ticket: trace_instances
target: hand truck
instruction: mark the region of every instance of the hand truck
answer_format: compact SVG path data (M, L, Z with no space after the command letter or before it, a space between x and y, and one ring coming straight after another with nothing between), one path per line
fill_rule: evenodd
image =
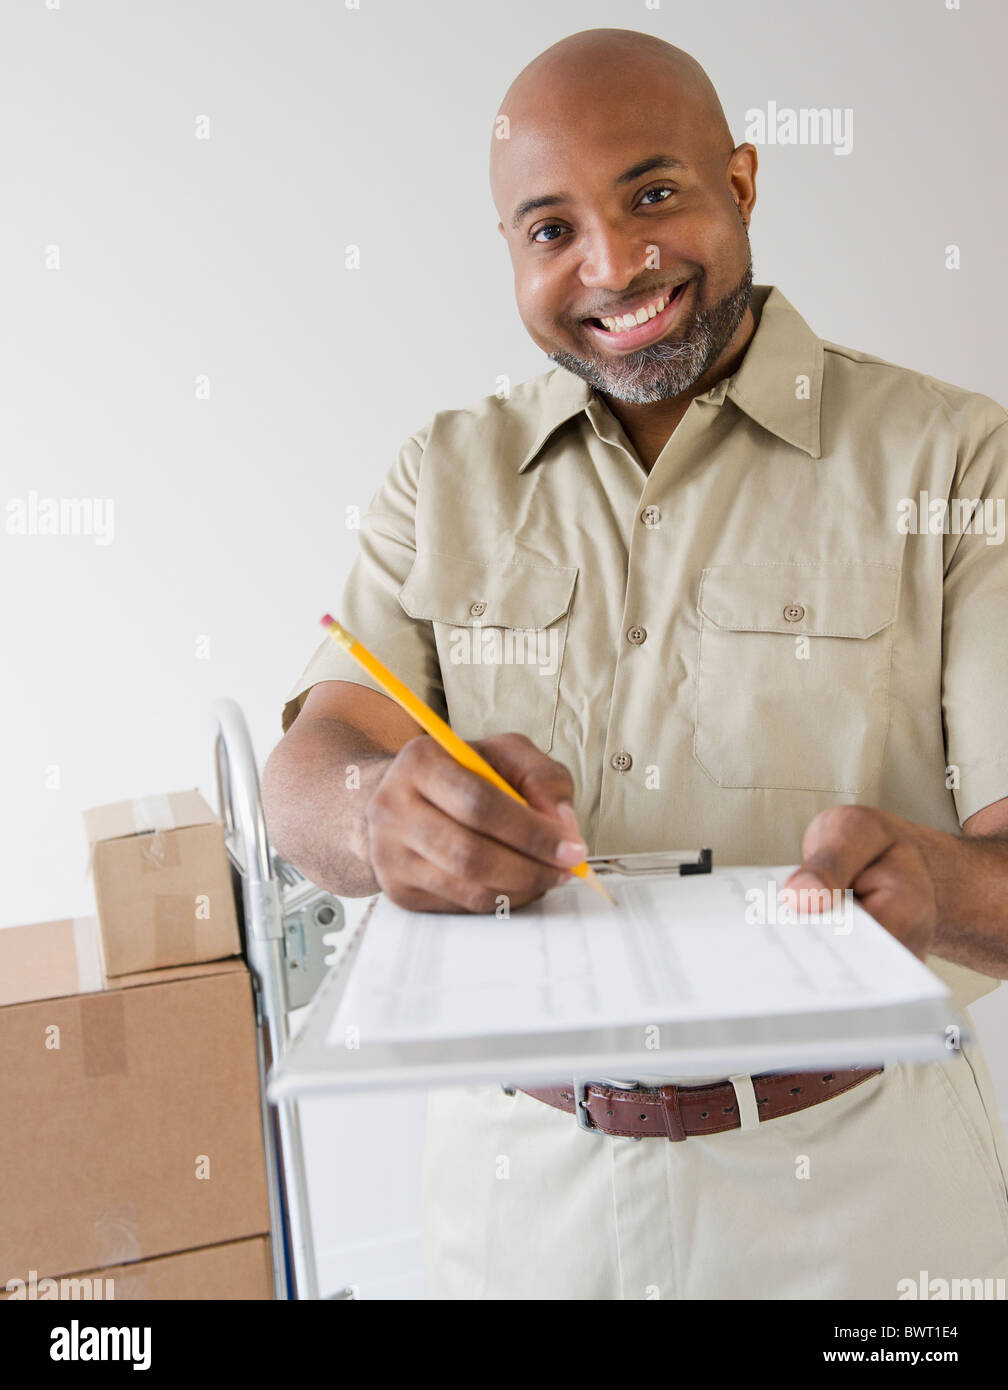
M290 1013L308 1004L327 972L327 938L345 926L344 908L336 896L315 886L269 847L259 777L246 720L236 701L221 697L212 704L213 755L219 814L223 823L241 933L242 953L250 971L254 996L260 1100L269 1200L274 1297L283 1300L319 1298L300 1122L296 1101L286 1099L273 1106L265 1097L268 1068L285 1052L291 1037Z

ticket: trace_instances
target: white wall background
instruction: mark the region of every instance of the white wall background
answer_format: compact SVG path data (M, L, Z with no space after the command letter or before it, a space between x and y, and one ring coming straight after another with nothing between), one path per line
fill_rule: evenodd
M207 708L220 693L237 698L247 715L261 766L278 737L281 700L318 641L317 615L336 603L356 542L343 520L347 505L365 505L400 443L435 412L491 393L500 372L521 381L549 365L521 328L487 183L490 124L507 83L536 52L578 28L613 26L654 31L694 53L712 75L739 143L749 107L852 107L854 152L791 145L762 148L752 237L757 282L777 284L820 334L1008 402L1005 320L1004 56L1008 23L1002 0L809 0L727 0L702 6L651 0L362 0L356 11L336 0L5 0L0 15L3 216L0 220L2 498L112 498L115 537L0 535L0 584L4 596L3 799L0 829L0 923L7 925L91 912L81 808L197 784L212 799ZM344 1132L359 1110L317 1101L305 1114L323 1284L412 1297L421 1290L415 1220L421 1097L410 1098L401 1141L356 1145ZM974 1010L1008 1112L1008 989ZM961 246L962 269L945 269L947 244ZM361 269L343 268L348 243L361 247ZM210 139L196 139L198 118L208 117ZM197 398L198 377L209 377L210 399Z

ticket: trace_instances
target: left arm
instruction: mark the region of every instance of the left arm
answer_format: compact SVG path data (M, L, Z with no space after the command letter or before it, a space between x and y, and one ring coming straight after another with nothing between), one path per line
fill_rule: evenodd
M928 952L995 978L1008 978L1008 737L1005 732L1004 701L1008 680L1008 557L1000 543L1004 538L966 527L943 534L942 541L941 713L944 725L946 773L954 766L962 775L952 791L962 835L945 832L872 807L840 806L821 811L808 825L802 843L803 865L785 884L796 889L852 888L871 915L922 959ZM977 397L977 412L965 412L950 496L959 503L979 499L1003 519L1008 489L1008 415L992 425L989 404ZM922 534L914 543L928 545L932 539Z
M875 808L843 805L822 811L810 822L802 841L803 862L782 888L797 906L829 908L830 898L816 899L819 891L851 888L868 912L922 960L929 952L995 978L1008 978L1008 801L1007 797L980 810L964 822L962 837L937 830ZM804 893L798 900L790 890Z

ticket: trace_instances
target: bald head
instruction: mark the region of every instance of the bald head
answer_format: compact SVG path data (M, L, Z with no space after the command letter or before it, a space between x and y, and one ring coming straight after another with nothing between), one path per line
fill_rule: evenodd
M592 29L567 36L537 56L512 81L500 105L491 148L490 174L492 194L503 221L505 212L499 200L506 168L522 157L522 152L545 141L564 142L585 133L586 125L637 128L650 121L656 129L673 122L694 156L724 164L734 144L717 92L701 65L688 53L651 34L621 29Z
M750 143L735 148L718 95L694 57L652 35L619 29L596 29L571 35L540 54L510 83L494 126L491 157L491 188L512 262L518 311L533 340L553 359L613 398L634 406L680 401L729 361L754 326L749 304L752 282L748 227L755 196L756 149Z

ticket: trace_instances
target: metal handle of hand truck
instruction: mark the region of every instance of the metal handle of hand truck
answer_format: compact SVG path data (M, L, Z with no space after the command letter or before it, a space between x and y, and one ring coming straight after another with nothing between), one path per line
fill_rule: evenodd
M273 871L257 766L246 722L238 704L230 698L218 698L211 709L218 804L229 849L241 872L245 930L245 949L256 998L259 1080L269 1195L275 1297L279 1299L316 1299L318 1294L301 1134L296 1102L286 1099L273 1108L266 1099L265 1081L269 1065L283 1054L289 1040L288 1008L284 985L283 921L279 885Z

